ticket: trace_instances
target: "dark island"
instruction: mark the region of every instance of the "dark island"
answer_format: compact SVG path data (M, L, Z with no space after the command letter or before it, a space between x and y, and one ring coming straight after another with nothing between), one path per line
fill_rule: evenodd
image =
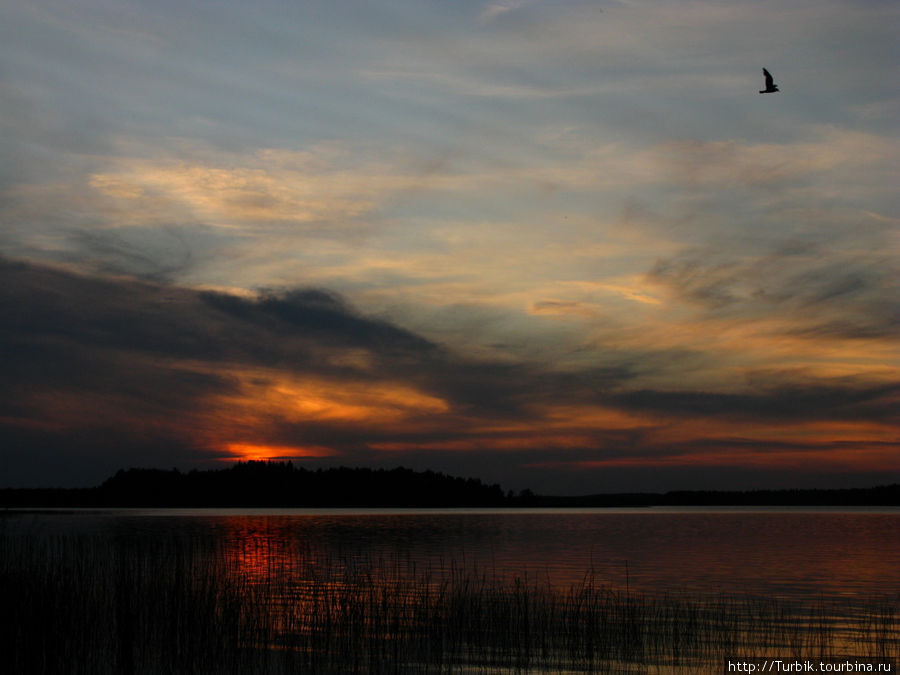
M391 470L347 467L311 470L285 462L250 461L237 463L224 469L188 471L133 468L119 471L96 488L0 488L0 508L67 507L341 507L426 508L485 507L548 507L552 508L690 506L900 506L900 483L868 488L734 491L674 491L663 493L631 493L566 496L537 495L526 489L518 493L504 492L498 484L487 485L478 479L453 477L434 471L419 472L400 467Z
M290 462L247 461L221 469L188 471L132 468L120 471L97 487L78 489L0 489L0 506L7 507L356 507L486 507L506 505L507 497L498 485L485 485L479 479L453 477L433 471L417 472L403 467L390 470L346 467L312 470L295 466Z

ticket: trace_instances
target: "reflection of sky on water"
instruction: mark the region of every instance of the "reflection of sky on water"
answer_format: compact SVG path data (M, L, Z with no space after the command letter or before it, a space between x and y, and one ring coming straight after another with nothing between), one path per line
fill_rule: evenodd
M9 532L26 531L47 535L72 531L147 539L174 534L217 539L228 566L251 583L282 574L328 576L346 566L373 562L402 569L407 562L414 561L418 569L476 568L484 574L506 576L528 574L529 578L548 579L561 586L579 582L591 571L595 583L621 587L628 583L634 590L672 592L744 593L785 596L862 596L900 592L896 571L900 565L900 513L761 511L683 512L610 510L567 512L528 511L510 512L376 513L358 512L203 512L123 511L18 515L7 519Z

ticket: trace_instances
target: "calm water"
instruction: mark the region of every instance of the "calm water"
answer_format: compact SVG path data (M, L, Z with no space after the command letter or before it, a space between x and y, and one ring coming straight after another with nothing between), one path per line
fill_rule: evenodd
M652 509L383 511L305 510L122 510L5 512L0 525L8 535L35 534L41 536L76 533L146 541L174 536L217 539L237 574L260 579L302 556L328 560L382 559L442 570L453 564L499 576L524 575L546 579L560 586L578 582L591 570L596 582L643 591L699 594L748 594L791 598L900 595L900 508L874 511L737 509L724 510Z

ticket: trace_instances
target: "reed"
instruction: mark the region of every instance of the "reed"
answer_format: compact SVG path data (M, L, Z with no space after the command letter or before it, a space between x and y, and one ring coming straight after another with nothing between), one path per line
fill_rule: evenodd
M525 575L505 576L452 562L440 567L422 567L407 559L371 560L299 550L251 574L236 568L221 542L175 537L147 540L75 535L52 538L0 535L0 594L5 609L0 614L0 672L92 673L467 673L659 672L719 670L726 657L774 655L812 658L844 654L897 659L900 654L900 598L880 598L867 603L818 600L805 605L755 597L695 597L641 594L600 584L589 569L580 583L558 589L547 579Z

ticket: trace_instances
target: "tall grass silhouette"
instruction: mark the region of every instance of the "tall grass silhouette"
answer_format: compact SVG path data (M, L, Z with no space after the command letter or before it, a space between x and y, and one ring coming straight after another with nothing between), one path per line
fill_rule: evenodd
M897 659L900 654L900 598L882 598L862 603L821 599L802 604L774 599L731 596L703 597L641 594L602 585L588 569L580 582L560 589L545 578L501 575L451 562L441 567L422 567L407 559L368 559L299 549L251 575L241 570L220 541L175 536L143 540L83 535L45 537L0 535L0 592L5 609L0 614L0 671L60 673L498 673L703 671L720 668L726 657L773 655L812 658L849 654Z

